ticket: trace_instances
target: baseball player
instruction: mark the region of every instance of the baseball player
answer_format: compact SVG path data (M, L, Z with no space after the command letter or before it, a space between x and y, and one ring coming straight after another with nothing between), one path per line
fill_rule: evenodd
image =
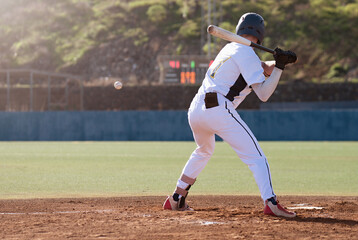
M173 195L168 197L163 205L163 209L176 210L192 210L185 201L190 187L194 184L197 177L204 168L213 154L215 143L215 133L232 147L242 161L246 164L252 172L264 202L264 214L286 217L295 217L296 213L288 211L279 204L273 189L268 161L253 133L235 110L250 92L254 91L260 100L266 102L270 97L276 88L281 75L286 65L290 63L294 63L297 59L295 53L275 48L274 65L269 65L262 63L251 47L232 42L228 44L221 50L208 70L201 86L191 103L188 113L188 119L197 147L191 155L182 172ZM257 13L246 13L240 19L236 28L237 34L261 45L264 37L264 19Z

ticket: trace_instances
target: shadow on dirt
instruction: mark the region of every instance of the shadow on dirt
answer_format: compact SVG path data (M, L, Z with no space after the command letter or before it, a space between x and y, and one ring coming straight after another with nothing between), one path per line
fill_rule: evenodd
M303 217L297 216L296 218L290 219L286 219L290 221L305 222L319 223L332 224L341 224L351 226L358 226L358 221L354 220L339 219L333 218L315 217Z

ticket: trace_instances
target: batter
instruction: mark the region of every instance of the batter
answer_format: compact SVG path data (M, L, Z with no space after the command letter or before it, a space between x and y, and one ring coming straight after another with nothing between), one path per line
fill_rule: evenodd
M274 56L276 66L270 66L263 64L252 48L238 43L229 43L221 50L208 70L201 86L191 103L188 113L188 119L197 147L191 155L182 172L173 195L168 197L164 203L164 209L175 210L192 210L185 201L190 188L213 154L215 143L215 133L232 147L239 157L249 168L252 172L264 202L264 214L287 217L295 217L296 213L288 211L279 204L273 189L269 165L267 159L253 133L235 110L250 92L254 91L261 101L267 101L276 88L285 65L297 61L295 53L276 48ZM246 13L240 19L236 28L236 33L256 43L261 44L264 37L264 19L256 13ZM265 75L269 77L265 80Z

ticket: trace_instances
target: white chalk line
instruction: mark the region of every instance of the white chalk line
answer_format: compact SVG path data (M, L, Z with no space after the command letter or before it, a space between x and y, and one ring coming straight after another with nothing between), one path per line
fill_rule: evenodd
M314 206L310 206L310 204L304 203L300 204L296 204L292 207L287 207L287 209L293 210L297 209L312 210L320 210L324 208L325 207Z
M64 211L46 212L30 212L26 213L22 212L17 213L11 212L6 212L0 213L0 215L39 215L56 214L68 214L85 213L107 213L115 211L116 210L108 209L104 209L106 210L101 210L83 211Z
M208 221L196 221L201 225L205 225L203 226L212 225L218 225L227 224L223 222Z

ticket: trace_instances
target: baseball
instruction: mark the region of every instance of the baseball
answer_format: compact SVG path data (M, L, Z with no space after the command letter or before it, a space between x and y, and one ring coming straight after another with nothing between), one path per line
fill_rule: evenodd
M116 81L114 84L115 89L119 90L120 89L122 88L122 83L120 81Z

